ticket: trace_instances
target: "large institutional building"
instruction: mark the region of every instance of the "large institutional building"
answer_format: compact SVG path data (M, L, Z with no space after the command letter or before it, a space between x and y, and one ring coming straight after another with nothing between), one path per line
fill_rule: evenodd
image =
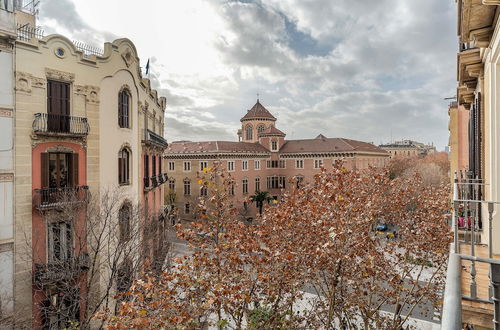
M419 142L411 140L402 140L400 141L395 141L390 143L379 145L380 148L386 151L390 154L390 158L405 157L421 157L431 153L437 152L435 146L431 144L426 144Z
M250 218L256 215L257 207L249 203L248 198L256 191L267 191L275 199L279 198L281 191L297 181L310 181L322 168L331 169L335 161L343 160L346 167L362 169L370 166L381 166L390 158L388 153L372 144L343 138L327 138L320 134L315 139L292 140L285 139L286 134L276 127L276 118L258 101L241 119L241 128L238 132L239 141L179 142L171 143L165 153L165 165L169 179L168 187L169 193L175 195L175 203L182 219L191 219L199 197L211 193L197 183L197 176L200 171L217 163L228 171L235 182L234 194L241 215Z
M121 255L114 265L100 269L93 275L96 288L88 286L90 261L107 258L109 252L90 250L90 229L86 215L89 199L98 200L110 191L115 197L109 224L107 251L113 252L117 247L137 241L141 242L143 257L153 261L163 240L161 227L157 232L159 237L152 237L140 232L133 237L128 237L132 227L149 228L147 223L132 223L134 207L140 207L143 221L159 227L163 218L163 183L167 180L162 168L162 154L167 145L163 137L166 100L151 89L150 81L142 76L136 48L129 39L119 39L99 49L75 42L61 35L44 36L35 21L35 9L22 6L22 1L2 1L0 8L0 299L0 328L67 328L69 320L76 322L85 316L85 306L93 301L89 291L102 292L106 289L106 272L118 272L131 279L130 264L136 256ZM61 209L70 209L75 207L69 215L62 217ZM70 293L61 287L62 282L72 287ZM120 289L117 282L110 289L112 294Z

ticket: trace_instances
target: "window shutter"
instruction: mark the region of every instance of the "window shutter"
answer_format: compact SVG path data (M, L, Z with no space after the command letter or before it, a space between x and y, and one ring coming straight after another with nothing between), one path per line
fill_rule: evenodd
M122 165L121 151L120 154L118 158L118 169L119 179L119 183L122 183L122 171L121 166L122 168L121 163Z
M72 156L72 181L74 187L77 187L79 184L79 170L78 172L79 166L79 157L78 153L73 153Z
M41 187L44 188L48 188L49 186L49 154L47 153L41 153Z

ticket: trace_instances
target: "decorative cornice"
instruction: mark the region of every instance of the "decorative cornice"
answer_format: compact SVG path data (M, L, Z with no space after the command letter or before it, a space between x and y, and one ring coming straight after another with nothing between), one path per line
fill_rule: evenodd
M74 73L66 72L53 69L49 68L46 68L45 71L46 73L46 77L49 79L61 80L67 82L74 82L75 78L75 77Z
M31 142L32 148L34 148L39 145L43 143L56 142L62 142L71 143L79 145L84 149L86 150L87 148L87 140L86 136L82 137L74 137L66 136L62 137L48 136L39 136L41 135L32 134L31 137Z
M485 28L477 29L469 32L469 38L474 41L476 46L480 48L484 48L488 47L490 42L493 31L491 27L487 27Z
M483 73L483 69L484 67L482 63L475 63L477 64L473 64L467 65L465 67L465 71L466 69L468 75L473 78L479 78Z
M485 5L500 5L500 0L482 0L482 4Z

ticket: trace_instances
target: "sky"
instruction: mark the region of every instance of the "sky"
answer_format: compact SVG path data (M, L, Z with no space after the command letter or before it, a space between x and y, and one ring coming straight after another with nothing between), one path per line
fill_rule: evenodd
M56 33L103 48L103 44L126 36L137 46L142 66L150 59L150 77L159 94L167 98L165 136L169 142L177 140L203 141L208 140L236 140L241 117L255 104L258 94L261 103L278 119L276 126L287 134L287 139L313 138L321 133L328 137L344 137L378 144L401 139L411 139L426 143L432 142L442 151L448 142L448 101L443 100L456 94L456 6L453 0L174 0L128 1L124 0L41 0L38 21L47 34Z

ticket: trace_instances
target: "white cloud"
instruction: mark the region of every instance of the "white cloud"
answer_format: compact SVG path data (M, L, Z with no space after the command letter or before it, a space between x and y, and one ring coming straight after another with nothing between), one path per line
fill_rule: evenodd
M328 136L342 136L374 142L388 141L391 129L395 138L411 138L426 142L435 141L441 149L447 142L447 105L442 99L455 93L455 9L453 3L431 0L356 0L321 1L283 0L268 0L249 3L219 0L162 1L135 2L112 0L63 1L43 0L40 15L41 22L51 31L62 31L77 39L90 39L93 44L115 36L127 36L136 44L143 62L150 56L155 85L169 100L166 135L169 140L235 139L240 117L254 104L256 92L260 92L262 102L278 116L278 126L292 138L315 137L319 131Z

